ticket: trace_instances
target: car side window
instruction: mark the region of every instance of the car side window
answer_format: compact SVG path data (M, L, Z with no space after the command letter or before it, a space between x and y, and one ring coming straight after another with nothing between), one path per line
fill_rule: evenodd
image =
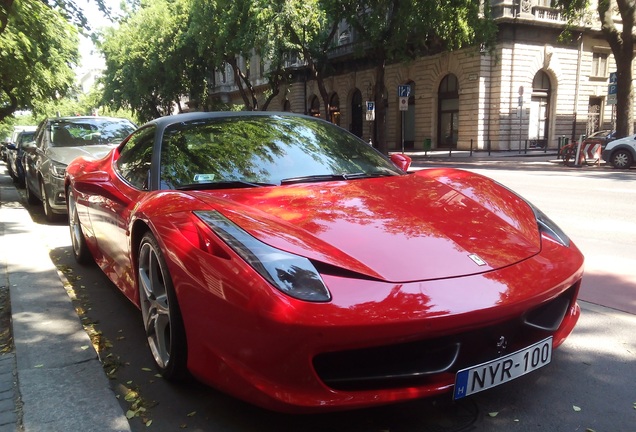
M150 185L149 183L153 148L155 133L155 126L150 126L135 132L128 140L120 151L120 155L116 162L116 168L119 174L129 183L134 187L141 190L149 190Z
M47 128L46 126L47 124L46 119L45 121L41 122L36 131L35 136L36 145L41 149L44 149L44 135Z

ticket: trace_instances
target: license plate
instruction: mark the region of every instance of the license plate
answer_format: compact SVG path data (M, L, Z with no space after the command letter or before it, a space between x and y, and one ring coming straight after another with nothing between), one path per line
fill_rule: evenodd
M538 369L550 363L552 351L552 336L528 347L500 358L458 371L456 375L454 395L454 399L459 399L505 383Z

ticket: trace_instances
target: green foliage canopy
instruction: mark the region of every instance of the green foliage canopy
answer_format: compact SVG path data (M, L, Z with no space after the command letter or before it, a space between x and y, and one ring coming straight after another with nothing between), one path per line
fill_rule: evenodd
M38 0L15 0L8 11L6 26L0 35L0 121L17 111L30 109L36 111L47 101L58 99L68 93L73 87L75 76L73 69L78 61L78 30L65 19L61 12Z

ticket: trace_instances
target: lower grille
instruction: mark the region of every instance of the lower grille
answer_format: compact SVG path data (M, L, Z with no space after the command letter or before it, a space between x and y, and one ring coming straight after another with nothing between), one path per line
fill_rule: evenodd
M522 317L495 325L452 336L376 347L318 354L314 359L314 367L321 380L329 387L340 390L361 390L394 388L406 386L417 386L438 381L443 374L454 374L460 369L487 361L528 346L550 335L559 327L573 300L576 287L572 287L555 299L527 313Z

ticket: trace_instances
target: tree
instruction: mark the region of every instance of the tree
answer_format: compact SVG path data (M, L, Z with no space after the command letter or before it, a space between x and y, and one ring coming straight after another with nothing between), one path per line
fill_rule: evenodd
M406 61L420 56L433 54L446 50L458 49L468 45L492 45L497 30L489 15L488 3L471 0L451 0L442 2L414 0L324 0L327 8L332 11L331 16L338 16L345 20L357 33L359 42L359 55L370 59L375 66L374 94L376 111L375 130L375 143L380 151L387 153L387 145L385 138L386 99L384 77L387 64Z
M188 93L188 82L185 78L188 64L183 55L183 41L186 36L189 13L185 7L185 2L160 0L154 0L147 2L142 2L139 9L121 22L117 30L111 28L105 29L102 40L98 45L105 57L106 68L103 74L104 96L103 102L116 108L130 108L144 121L170 114L176 110L181 111L180 102L181 96Z
M215 1L201 0L192 0L190 23L189 33L197 36L192 38L197 48L197 55L205 59L207 74L213 82L214 72L221 69L225 73L224 68L226 64L231 67L234 80L245 106L246 110L258 109L258 103L254 89L249 78L249 71L244 69L239 62L239 57L249 58L251 50L255 49L255 37L256 31L255 10L252 6L253 2L248 0L219 0Z
M74 26L68 23L62 13L37 0L11 0L8 10L3 2L1 19L7 19L0 34L0 121L19 110L36 109L47 101L58 99L68 93L73 87L75 76L73 69L79 59L78 46L78 31Z
M601 26L601 31L611 48L616 64L617 87L616 110L616 124L617 138L634 134L634 90L632 81L633 77L634 42L634 27L636 23L636 3L632 0L596 0L596 10ZM557 0L557 4L564 8L565 14L569 19L571 25L579 21L591 7L590 0ZM618 11L622 25L617 25L615 18Z
M265 17L264 24L270 27L269 34L279 42L279 49L286 54L291 51L298 52L304 61L311 77L315 81L323 103L325 113L330 113L330 101L324 80L329 71L328 53L337 30L340 19L338 15L330 16L323 2L319 0L275 0L264 2L263 9ZM305 109L307 103L305 99Z

